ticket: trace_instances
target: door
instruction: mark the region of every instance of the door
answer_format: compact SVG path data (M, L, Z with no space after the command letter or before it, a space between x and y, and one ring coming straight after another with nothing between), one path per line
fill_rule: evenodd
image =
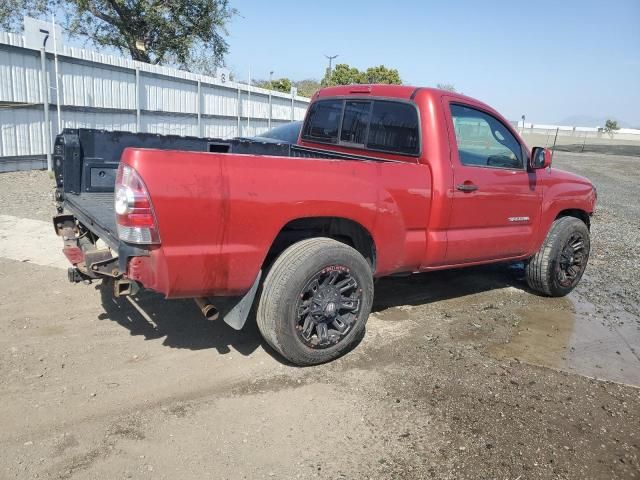
M448 103L449 129L454 184L451 193L451 211L447 239L446 264L455 264L514 257L527 253L531 247L534 231L541 211L542 187L534 172L527 172L526 150L502 120L478 106L444 102Z

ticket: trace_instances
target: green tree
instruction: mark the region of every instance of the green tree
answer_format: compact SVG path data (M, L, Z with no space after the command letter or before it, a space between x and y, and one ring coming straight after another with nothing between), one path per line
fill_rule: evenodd
M89 37L96 44L102 46L110 46L129 53L134 60L155 64L173 63L186 68L193 58L194 52L204 49L216 64L221 63L228 50L228 45L224 37L226 24L236 11L228 6L228 0L54 0L64 2L68 10L67 27L71 33Z
M609 138L613 138L615 133L617 133L617 132L620 128L617 121L611 119L607 119L603 131L611 137Z
M63 26L68 33L88 37L95 45L111 47L130 54L132 59L153 64L167 64L187 68L191 65L206 64L220 65L229 48L225 39L227 22L237 12L229 6L229 0L2 0L0 10L0 24L16 27L18 17L25 13L33 15L62 10L64 14Z
M0 0L0 29L7 31L20 31L22 27L22 20L24 15L29 16L36 17L50 12L49 0Z
M314 79L307 79L299 81L293 81L287 78L273 79L270 85L269 80L253 80L253 85L267 89L271 89L287 93L291 91L292 86L296 86L298 95L308 97L310 98L321 86L319 81Z
M275 79L270 82L269 80L252 80L252 84L261 88L269 89L277 91L286 93L290 93L293 84L291 80L287 78L282 78L278 79Z
M324 86L359 84L375 83L392 84L401 84L402 82L397 69L389 69L383 65L369 68L363 72L354 67L351 67L347 64L338 64L332 72L327 71L321 83Z
M272 89L278 91L286 93L290 93L292 86L292 82L290 79L286 78L279 78L281 79L273 80L272 83Z
M310 98L314 95L317 90L321 88L320 82L314 79L306 79L300 81L294 82L294 84L298 90L298 95Z
M364 74L354 67L351 67L347 64L337 64L332 72L327 69L327 71L322 81L322 86L326 86L345 85L365 83Z
M402 81L398 72L396 69L389 69L382 65L377 66L368 68L364 73L365 83L376 84L401 84Z

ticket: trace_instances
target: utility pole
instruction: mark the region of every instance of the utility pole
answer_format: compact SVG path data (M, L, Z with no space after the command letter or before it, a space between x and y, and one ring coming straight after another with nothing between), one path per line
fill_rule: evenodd
M332 69L332 61L339 56L337 54L332 56L326 55L325 56L329 61L329 74L331 73Z

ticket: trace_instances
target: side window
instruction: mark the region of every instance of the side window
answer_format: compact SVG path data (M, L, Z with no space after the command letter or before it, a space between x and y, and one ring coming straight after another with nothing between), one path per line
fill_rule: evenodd
M338 133L340 125L340 118L342 114L343 104L343 100L328 100L326 101L319 101L314 103L309 111L307 123L303 132L303 138L325 142L338 143Z
M419 124L416 108L410 104L388 101L382 101L376 100L373 107L367 144L367 148L384 151L414 155L419 153Z
M341 142L345 142L364 146L365 143L371 107L371 101L346 101L345 106L340 137Z
M463 165L472 166L519 169L523 168L522 149L520 144L504 124L494 117L476 109L466 106L452 104L450 108L454 126L460 161Z

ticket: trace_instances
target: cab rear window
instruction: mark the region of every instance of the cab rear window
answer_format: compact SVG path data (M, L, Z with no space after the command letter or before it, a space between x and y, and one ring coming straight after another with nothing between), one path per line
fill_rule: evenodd
M414 155L419 154L419 126L416 108L412 104L389 101L374 101L367 143L367 148L374 150L379 150Z
M317 102L312 105L307 118L307 122L304 128L303 137L312 141L316 141L332 143L337 143L340 123L343 110L343 100L330 100Z
M302 139L315 142L338 144L350 147L408 155L418 155L420 151L420 135L417 108L412 103L389 100L347 99L343 100L332 99L318 101L311 105L302 134Z

